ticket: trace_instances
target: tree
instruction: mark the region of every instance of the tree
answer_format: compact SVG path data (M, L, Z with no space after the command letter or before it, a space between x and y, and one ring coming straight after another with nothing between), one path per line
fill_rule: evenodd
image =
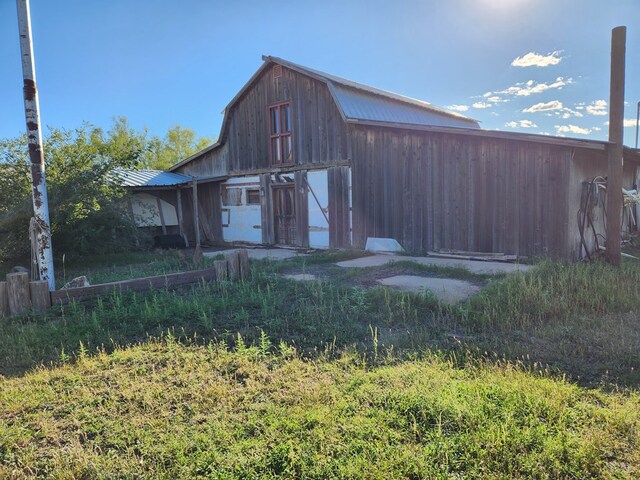
M147 150L143 156L141 163L145 168L164 170L168 169L169 167L201 150L213 142L210 138L198 137L193 130L176 125L169 130L163 138L155 136L150 139L148 143Z
M122 207L122 199L126 192L110 178L114 168L135 168L146 148L146 134L140 134L131 129L124 118L117 118L109 132L86 124L74 130L50 129L43 143L45 158L51 227L55 254L83 254L119 250L132 246L136 240L136 228ZM32 214L29 167L26 137L22 136L17 138L0 140L0 261L24 259L29 256L30 246L28 235L29 221Z
M147 130L137 131L130 127L125 117L116 117L108 132L86 123L74 130L50 128L43 142L46 166L50 217L54 255L87 254L123 250L139 243L139 233L123 204L126 191L118 185L114 174L114 169L166 168L205 147L210 141L205 138L198 138L192 130L178 126L171 128L163 138L149 136ZM28 236L29 221L32 215L29 164L26 136L11 139L0 139L0 264L8 260L26 259L29 255L30 247Z

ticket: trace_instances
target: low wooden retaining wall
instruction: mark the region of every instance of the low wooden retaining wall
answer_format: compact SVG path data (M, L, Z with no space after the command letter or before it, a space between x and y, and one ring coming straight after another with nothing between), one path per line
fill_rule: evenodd
M244 249L226 253L224 260L214 261L211 268L100 284L84 287L64 289L49 292L47 281L29 281L29 273L11 273L6 276L6 281L0 282L0 316L13 316L22 314L30 310L41 312L47 310L52 305L63 305L75 301L86 301L101 295L109 294L115 291L146 291L154 289L174 289L181 286L202 282L233 281L247 278L249 274L249 266L248 251Z

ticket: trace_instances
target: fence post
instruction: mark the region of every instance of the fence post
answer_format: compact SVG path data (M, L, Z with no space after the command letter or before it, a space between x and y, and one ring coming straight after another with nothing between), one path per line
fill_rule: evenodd
M6 281L0 281L0 316L9 316L8 294L7 283Z
M28 310L31 307L29 285L29 274L25 272L21 272L17 273L11 273L6 275L7 284L9 312L12 316L21 314Z
M241 249L238 253L240 276L243 280L248 278L250 273L248 251L245 249Z
M45 311L49 309L51 305L51 297L47 281L32 281L29 285L30 291L30 295L32 307L34 311L41 312Z
M227 260L219 260L213 262L213 266L216 271L216 278L217 282L226 281L228 277Z
M233 251L225 254L225 258L227 262L228 274L228 280L234 281L238 279L240 275L240 269L239 262L238 251Z

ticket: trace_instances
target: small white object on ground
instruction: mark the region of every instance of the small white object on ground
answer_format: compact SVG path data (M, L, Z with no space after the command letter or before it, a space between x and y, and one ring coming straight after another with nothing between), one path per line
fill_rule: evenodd
M312 281L317 279L316 275L303 273L304 274L291 274L283 275L283 277L289 279L297 281Z
M83 287L87 287L91 286L86 276L82 275L84 276L80 276L73 279L69 282L64 285L61 289L79 288Z
M403 247L394 239L390 238L386 238L368 237L365 247L366 251L382 253L384 252L395 253L400 253L405 251Z

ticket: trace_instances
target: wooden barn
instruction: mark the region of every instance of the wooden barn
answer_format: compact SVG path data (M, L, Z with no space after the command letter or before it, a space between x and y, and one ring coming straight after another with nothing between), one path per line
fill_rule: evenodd
M393 238L412 254L441 250L492 252L531 257L542 256L575 259L594 249L603 233L602 178L606 175L608 142L482 130L475 120L423 102L346 80L274 57L263 57L264 63L226 107L218 142L173 166L169 171L196 178L200 235L206 244L242 241L262 244L325 248L363 248L369 237ZM636 188L640 162L637 150L625 149L624 188ZM625 228L632 229L635 217L627 210Z

